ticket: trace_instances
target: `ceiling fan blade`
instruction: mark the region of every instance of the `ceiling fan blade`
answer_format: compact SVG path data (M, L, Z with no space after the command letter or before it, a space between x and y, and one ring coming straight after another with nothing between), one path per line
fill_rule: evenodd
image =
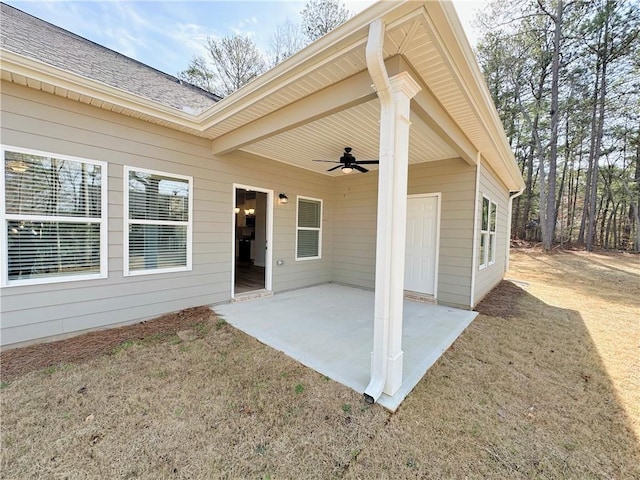
M365 173L369 171L369 170L365 168L360 166L357 164L352 164L351 167L363 173Z
M342 163L338 161L322 160L317 160L313 159L315 160L311 160L315 162L319 162L336 163Z
M359 160L354 163L358 164L379 164L379 160Z
M342 165L336 165L336 166L331 168L326 171L329 172L330 172L342 167Z

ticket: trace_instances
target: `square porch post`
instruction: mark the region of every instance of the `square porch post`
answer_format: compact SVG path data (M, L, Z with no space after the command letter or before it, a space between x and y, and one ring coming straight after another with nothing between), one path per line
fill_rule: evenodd
M382 104L380 126L380 163L378 183L378 214L377 221L374 335L372 358L372 386L377 378L383 381L382 393L392 396L402 385L403 362L402 339L404 277L406 230L406 213L410 116L410 100L421 88L406 71L389 79L390 97L387 102ZM371 388L365 395L377 399L374 392Z
M390 305L389 312L387 347L387 377L383 392L388 395L393 395L400 387L402 383L403 363L402 338L405 264L407 199L408 167L410 125L410 100L420 90L420 86L415 82L408 72L402 72L389 79L395 106L393 149L393 163L392 194L391 199L381 199L390 204L392 212L391 234L391 254L390 271L384 273L390 277L389 301Z

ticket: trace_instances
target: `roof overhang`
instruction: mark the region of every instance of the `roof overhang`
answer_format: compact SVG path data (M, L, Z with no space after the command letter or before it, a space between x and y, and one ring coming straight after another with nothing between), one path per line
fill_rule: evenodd
M325 167L313 159L337 159L345 146L352 146L358 158L378 158L379 105L366 69L365 50L369 25L379 18L385 23L384 56L390 75L407 70L423 89L412 101L410 152L410 163L417 163L459 157L473 165L481 155L488 162L509 190L523 189L523 181L491 98L454 8L450 2L417 1L377 3L207 110L197 115L171 108L113 87L1 49L2 79L38 89L212 140L213 152L219 155L235 151L241 151L325 173Z

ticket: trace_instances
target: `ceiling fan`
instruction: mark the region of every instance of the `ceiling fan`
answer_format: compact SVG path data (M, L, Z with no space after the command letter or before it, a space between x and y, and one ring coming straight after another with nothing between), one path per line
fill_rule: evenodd
M356 157L351 154L352 148L350 147L345 147L343 155L340 157L339 161L325 160L313 160L320 162L336 163L339 164L327 170L329 172L333 171L339 168L346 174L352 173L355 170L365 173L369 171L368 169L360 166L364 164L379 164L379 160L357 160Z

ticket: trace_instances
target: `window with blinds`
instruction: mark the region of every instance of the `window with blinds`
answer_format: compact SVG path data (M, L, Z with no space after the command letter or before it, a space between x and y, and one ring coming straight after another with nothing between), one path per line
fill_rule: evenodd
M126 211L124 269L125 275L191 270L192 202L192 177L125 167L125 213Z
M480 244L478 255L479 269L485 268L495 262L496 240L496 227L497 205L488 198L483 195L481 227Z
M297 197L297 221L296 244L296 260L302 260L317 259L321 258L322 228L322 200L304 197Z
M22 285L106 277L107 226L106 221L106 163L12 147L2 146L2 188L4 199L2 213L5 231L2 244L3 267L2 284L7 285Z

